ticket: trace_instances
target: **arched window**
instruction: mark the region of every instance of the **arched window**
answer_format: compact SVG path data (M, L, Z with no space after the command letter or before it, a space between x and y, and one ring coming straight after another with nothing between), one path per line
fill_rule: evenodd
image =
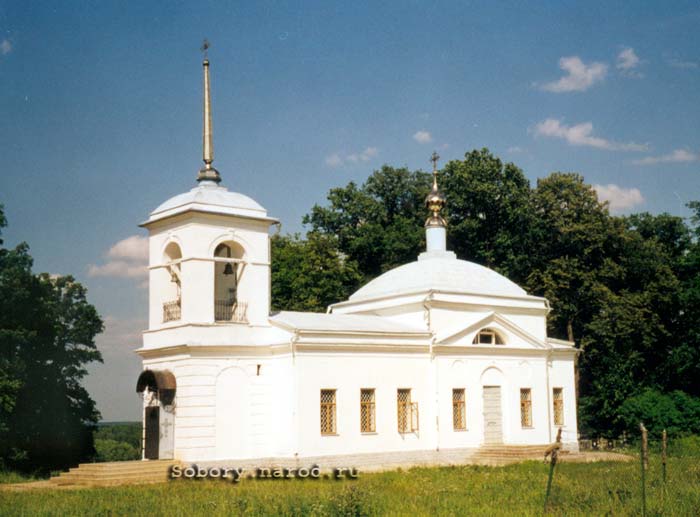
M182 255L179 245L174 242L170 242L165 249L163 259L168 278L162 291L163 295L163 322L181 320L181 291L180 262Z
M489 328L486 328L479 331L476 335L473 341L473 344L500 345L504 345L505 343L503 339L499 333L494 330Z
M239 284L244 264L243 260L244 250L240 245L232 241L228 241L218 245L213 253L215 262L214 273L215 321L246 322L246 311L247 305L239 300Z

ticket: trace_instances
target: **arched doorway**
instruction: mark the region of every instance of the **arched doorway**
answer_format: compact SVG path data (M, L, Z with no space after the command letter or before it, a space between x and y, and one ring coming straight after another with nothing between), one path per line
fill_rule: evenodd
M250 391L248 375L239 367L231 367L222 371L217 378L216 385L216 459L234 459L246 457L248 452L249 436L249 395Z
M137 382L137 393L143 394L144 410L143 455L144 459L172 459L174 455L174 407L176 388L175 376L168 370L150 370L146 369L140 375Z
M488 445L491 444L499 444L503 443L503 426L502 403L502 396L503 376L501 371L494 367L489 367L482 373L481 380L483 395L483 422L484 428L483 443Z

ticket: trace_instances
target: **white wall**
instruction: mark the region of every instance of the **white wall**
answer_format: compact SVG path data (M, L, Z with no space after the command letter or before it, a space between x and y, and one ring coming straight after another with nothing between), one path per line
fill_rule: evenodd
M431 449L435 441L435 416L433 403L434 391L430 369L430 357L426 354L314 354L304 353L296 356L297 402L298 409L297 424L299 441L298 450L300 456L305 456ZM419 432L399 434L397 420L397 392L398 388L411 388L411 401L419 403ZM335 389L337 408L337 436L322 436L320 429L320 389ZM376 434L362 434L360 427L360 392L361 388L375 388Z

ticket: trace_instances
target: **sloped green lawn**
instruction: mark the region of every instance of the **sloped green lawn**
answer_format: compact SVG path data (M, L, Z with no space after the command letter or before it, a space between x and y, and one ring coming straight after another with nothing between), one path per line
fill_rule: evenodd
M19 492L0 491L0 515L140 515L159 516L212 515L383 515L418 516L454 515L542 515L545 488L549 466L538 461L503 467L478 467L474 466L414 469L361 475L357 480L243 480L238 484L216 480L179 480L157 485L75 490L39 490ZM551 497L550 513L554 515L641 515L641 490L639 478L639 462L561 463L557 468ZM647 477L647 515L700 515L700 464L696 458L670 458L667 485L662 484L660 465L653 457Z

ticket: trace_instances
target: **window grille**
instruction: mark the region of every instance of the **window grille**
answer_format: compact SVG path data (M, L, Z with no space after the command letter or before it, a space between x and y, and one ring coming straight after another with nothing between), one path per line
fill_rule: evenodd
M532 411L531 388L522 388L520 391L521 422L522 427L532 427Z
M491 329L484 329L479 331L473 340L473 344L501 345L505 344L502 338L499 333Z
M563 400L563 388L553 388L553 409L554 425L560 426L564 424L564 416L563 411L564 407Z
M361 432L365 433L376 432L375 402L375 389L361 389L361 401L360 416Z
M336 434L336 390L327 390L321 390L320 399L320 414L321 434L323 435Z
M465 389L453 389L452 406L453 404L453 430L466 430L466 412Z
M165 302L163 304L163 322L176 321L181 319L181 302L179 298L177 300Z
M398 431L402 433L416 432L419 428L419 422L418 403L411 401L411 389L397 389L397 415Z

